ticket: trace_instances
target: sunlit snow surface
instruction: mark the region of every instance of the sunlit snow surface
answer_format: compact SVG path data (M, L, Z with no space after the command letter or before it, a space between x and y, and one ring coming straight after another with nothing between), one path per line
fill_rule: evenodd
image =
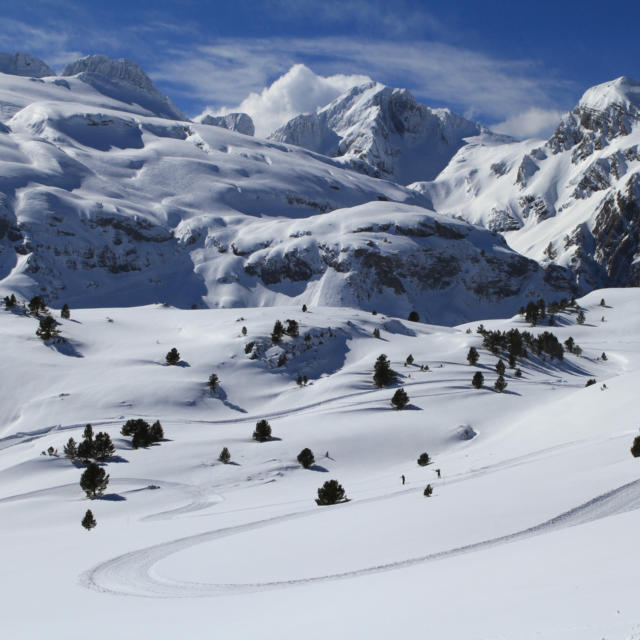
M582 358L567 354L564 361L522 360L520 380L507 368L507 391L493 392L496 357L481 349L475 323L447 329L344 308L300 307L189 311L160 306L77 310L60 326L67 343L47 347L34 335L37 320L4 310L0 314L3 359L0 399L0 549L3 636L73 638L158 638L230 636L240 638L405 638L423 634L440 638L640 638L637 532L640 524L640 462L628 452L638 428L637 391L640 381L639 296L636 289L596 291L579 301L586 311L585 325L575 325L575 313L559 314L553 331L562 341L570 335L583 349ZM119 458L106 466L111 480L104 499L88 501L78 485L81 469L62 457L40 455L51 445L60 452L70 435L79 440L85 423L112 434ZM167 440L160 445L134 451L118 430L130 418L161 419ZM374 389L370 376L378 354L387 353L411 402L398 412L389 405L394 388ZM298 320L301 338L282 341L289 357L285 367L276 367L279 349L267 340L276 318ZM314 504L317 488L331 477L341 481L351 502L321 509ZM518 317L483 321L487 329L550 330L546 325L531 329ZM255 443L250 436L260 418L269 419L275 440ZM317 466L304 471L295 458L304 446L313 449ZM89 534L79 524L87 508L91 508L99 525ZM181 366L166 367L164 355L174 345L181 352ZM484 371L486 387L478 392L469 384L474 371ZM468 366L465 355L472 344L481 352L477 367ZM221 389L212 395L205 383L213 371L220 376ZM256 360L244 353L249 340L263 346ZM223 445L231 451L232 465L216 462ZM426 450L434 463L420 468L415 459ZM307 387L296 385L297 374L309 375ZM431 499L421 495L427 482L435 488ZM414 365L403 366L410 352Z

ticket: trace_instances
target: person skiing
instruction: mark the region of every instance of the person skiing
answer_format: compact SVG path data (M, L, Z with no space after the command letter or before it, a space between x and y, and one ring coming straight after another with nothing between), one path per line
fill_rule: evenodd
M405 474L401 475L402 483L402 485L405 485L405 475L403 475Z
M437 474L437 476L440 480L441 476L441 471L439 468L435 470Z

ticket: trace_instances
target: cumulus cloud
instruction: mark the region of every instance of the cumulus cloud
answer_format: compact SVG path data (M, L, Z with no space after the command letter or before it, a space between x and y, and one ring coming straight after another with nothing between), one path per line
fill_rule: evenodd
M547 137L555 130L563 114L562 111L532 107L523 112L517 114L492 127L494 131L516 137L516 138Z
M220 115L236 111L244 112L251 116L256 127L256 135L264 137L296 115L303 113L310 113L327 104L351 87L370 81L370 77L363 75L350 75L338 74L326 77L316 74L303 64L295 64L286 73L260 92L252 92L236 106L226 106L219 109L208 108L207 112Z

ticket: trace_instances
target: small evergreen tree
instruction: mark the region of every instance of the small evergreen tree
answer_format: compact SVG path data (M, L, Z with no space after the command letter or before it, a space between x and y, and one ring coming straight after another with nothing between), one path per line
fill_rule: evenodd
M380 332L379 328L374 328L373 333L373 335L374 337L379 339L380 337Z
M91 510L87 510L86 513L81 522L82 526L89 531L95 527L97 523L93 515Z
M503 376L506 370L505 364L504 363L502 359L499 359L497 363L495 368L497 373L500 375L498 376Z
M309 448L305 448L298 454L297 459L298 462L303 468L307 469L316 462L312 452Z
M302 306L302 312L307 312L307 306L308 305L304 304Z
M10 309L16 306L17 304L17 300L15 294L10 294L12 295L6 296L4 298L5 309Z
M518 378L522 377L522 372L520 368L517 368L515 371L514 375Z
M405 366L409 366L413 364L414 360L412 354L409 354L406 359L405 362Z
M398 410L402 409L409 403L409 398L407 394L403 388L398 388L394 394L391 400L391 404Z
M47 307L44 300L41 296L35 296L29 301L28 306L29 312L36 317L47 312Z
M177 349L174 346L166 355L166 364L171 366L176 365L180 362L181 357Z
M514 354L515 353L510 352L508 356L508 358L509 368L513 369L515 367L516 363L516 358Z
M478 371L474 375L472 379L472 383L473 387L477 389L481 389L484 383L484 377L482 373Z
M68 458L74 460L78 456L77 445L73 437L70 437L67 443L63 448L64 455Z
M422 453L421 453L417 460L417 462L419 466L427 466L430 462L430 458L428 454L429 453L424 452Z
M602 352L601 357L601 358L603 361L607 361L608 360L607 356L605 352Z
M288 319L287 322L286 334L292 337L299 337L299 326L296 320L292 319Z
M70 317L70 311L69 307L66 303L62 306L61 313L61 317L64 319L69 319Z
M224 447L221 452L218 458L218 460L224 464L228 464L230 462L231 458L230 453L227 447Z
M408 320L411 321L415 322L419 322L419 313L414 310L415 311L411 311L408 317Z
M423 495L426 497L431 497L432 493L433 493L433 489L431 485L432 484L427 484L427 485L424 490Z
M503 392L506 388L508 386L503 376L499 375L494 385L494 389L498 392Z
M85 439L79 443L77 447L77 458L87 463L88 463L90 459L94 457L94 444L92 440Z
M577 315L576 320L579 325L585 324L584 323L586 318L584 313L583 310L580 310Z
M112 457L115 453L115 448L108 433L100 432L96 435L93 447L93 457L100 461L104 461Z
M108 484L109 480L109 475L106 474L105 470L91 461L83 473L80 480L80 486L85 492L88 498L93 499L102 495Z
M631 449L631 453L633 457L640 457L640 436L636 436L634 439Z
M247 327L245 326L243 326L241 330L242 337L247 335Z
M395 380L396 376L395 372L391 368L389 360L385 354L381 354L377 359L374 368L373 382L376 387L384 387L390 385Z
M253 439L259 442L265 442L271 439L272 429L267 420L263 419L256 423L256 427L253 433Z
M469 350L467 356L467 360L470 365L474 366L478 362L479 356L478 352L476 348L472 346Z
M149 431L149 434L151 442L161 442L164 438L164 434L162 426L159 420L156 420L152 425Z
M209 376L208 382L208 386L211 391L215 393L218 387L219 382L219 378L217 374L213 373Z
M596 380L592 378L593 379L588 379L585 384L585 387L591 386L596 384Z
M49 340L58 335L59 335L59 331L57 328L57 322L51 315L46 315L41 317L39 322L39 326L36 331L36 335L44 341Z
M565 340L564 344L567 350L571 353L573 353L575 344L574 340L571 336Z
M297 377L296 383L298 386L302 386L303 384L303 380L301 375L299 373Z
M527 305L525 309L525 320L531 324L531 326L535 326L537 324L539 315L539 310L538 306L535 302L531 301Z
M606 306L604 298L602 300L601 298L600 305L601 307L605 307Z
M276 320L274 324L273 331L272 329L271 339L273 343L280 343L284 334L284 328L280 320Z
M330 480L325 482L322 487L318 489L318 497L315 503L321 506L331 505L347 501L344 489L338 482L337 480Z

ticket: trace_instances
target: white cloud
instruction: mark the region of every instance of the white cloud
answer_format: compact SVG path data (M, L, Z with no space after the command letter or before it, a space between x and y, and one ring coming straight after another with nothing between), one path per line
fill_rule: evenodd
M534 107L510 117L498 124L491 127L496 132L510 135L519 138L542 137L548 137L556 128L563 114L563 111L541 109Z
M216 111L217 115L237 111L245 112L251 116L256 126L256 135L264 137L296 115L313 112L319 107L326 105L342 93L354 86L369 81L369 77L362 75L347 75L341 74L325 77L316 74L303 64L296 64L268 87L259 92L252 92L241 103L234 107L224 107Z

